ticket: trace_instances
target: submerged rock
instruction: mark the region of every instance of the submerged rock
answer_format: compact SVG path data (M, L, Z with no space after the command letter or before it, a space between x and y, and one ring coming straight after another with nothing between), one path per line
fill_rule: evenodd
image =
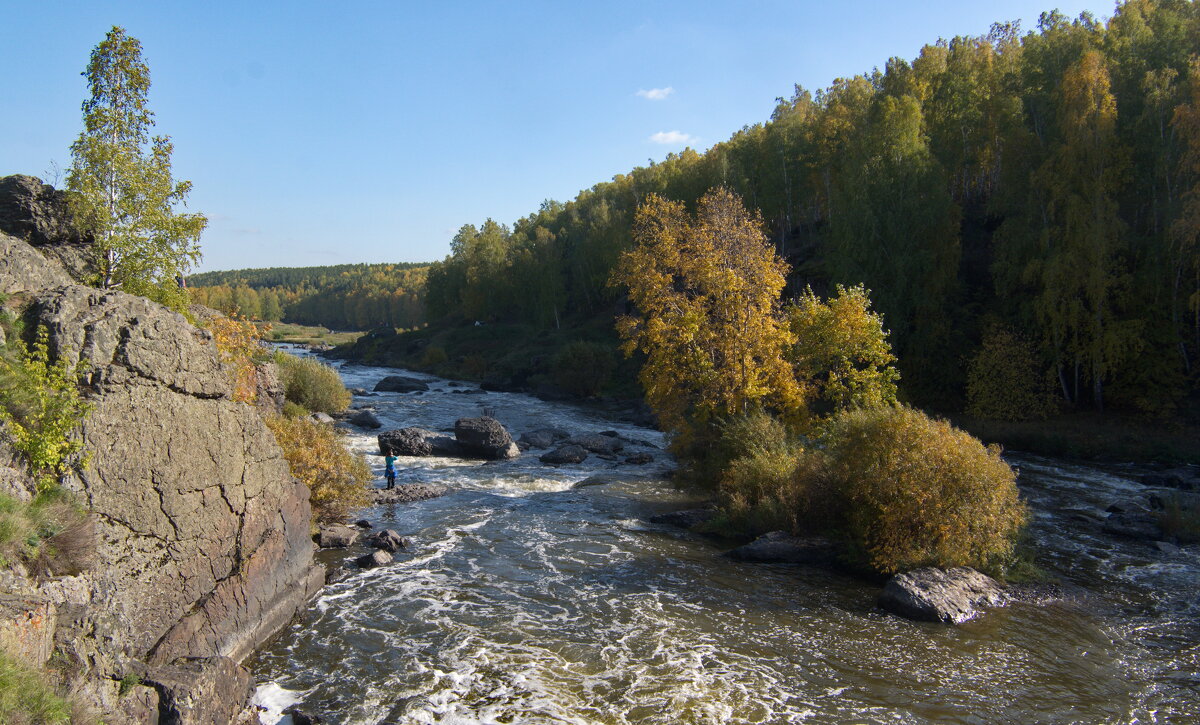
M539 430L529 431L521 435L517 442L527 444L530 448L548 449L556 443L569 437L568 432L558 429L537 429Z
M579 445L569 444L560 447L539 457L539 460L544 463L555 465L582 463L588 456L588 451Z
M891 612L910 619L958 624L966 621L977 615L980 607L1004 606L1009 600L1001 586L993 579L969 567L957 567L947 570L931 567L927 567L896 575L887 582L879 599L880 606Z
M579 446L593 453L608 455L612 455L622 450L624 446L621 440L614 435L601 434L583 434L567 439L568 444Z
M1132 511L1130 512L1120 511L1111 514L1103 523L1102 530L1106 533L1127 538L1140 540L1153 541L1164 538L1164 533L1159 518L1152 513Z
M491 460L500 460L516 458L521 453L508 432L500 422L488 415L474 418L460 418L455 423L455 438L464 450L469 454Z
M725 556L742 561L805 564L830 564L834 562L836 555L835 547L829 540L817 537L807 538L794 536L784 531L774 531L761 536L750 543L726 552Z
M398 392L402 393L413 392L424 392L430 389L428 384L418 379L404 376L394 375L385 377L374 386L374 391L379 392Z
M649 518L650 523L673 526L688 529L712 520L716 515L714 510L709 508L693 508L655 515Z

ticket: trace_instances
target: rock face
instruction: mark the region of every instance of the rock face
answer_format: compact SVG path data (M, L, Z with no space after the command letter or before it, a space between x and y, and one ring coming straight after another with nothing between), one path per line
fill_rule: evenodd
M473 418L459 418L455 424L455 438L468 454L491 460L499 460L515 458L521 453L506 429L495 419L488 416Z
M0 178L0 231L34 247L48 258L58 262L64 272L76 281L84 281L91 271L89 255L90 240L85 238L70 224L65 194L33 176L13 175Z
M726 553L728 557L743 561L825 565L835 561L836 552L832 543L827 540L818 538L804 538L793 536L784 531L774 531L763 535L748 544L736 548Z
M947 570L929 567L897 575L887 582L878 601L883 608L904 617L917 620L958 624L974 617L980 607L1006 605L1008 598L999 584L989 577L969 567L958 567Z
M447 435L415 427L409 427L380 433L377 437L380 451L383 455L391 454L401 456L459 456L464 454L459 442Z
M384 377L374 388L375 392L422 392L430 390L428 384L420 380L414 378L396 375Z
M11 294L19 292L34 291L65 285L73 282L60 265L48 259L27 244L13 237L0 233L0 294Z

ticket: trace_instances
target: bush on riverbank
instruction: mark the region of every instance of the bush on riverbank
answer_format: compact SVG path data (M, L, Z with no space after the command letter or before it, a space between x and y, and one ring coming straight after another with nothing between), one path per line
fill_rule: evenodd
M968 566L995 571L1001 570L1013 554L1015 541L1025 522L1026 510L1018 495L1014 472L1000 457L998 447L986 447L970 435L941 420L932 419L916 409L900 406L848 411L834 418L826 436L828 463L825 481L831 500L836 502L836 525L851 563L889 574L924 566Z
M765 412L756 411L723 423L713 462L720 470L718 476L723 526L730 534L755 534L776 530L798 533L813 522L807 517L813 509L811 478L805 475L806 465L815 459L780 421Z
M347 449L331 426L314 422L306 418L290 418L275 415L265 421L274 434L289 464L292 474L309 487L314 520L322 523L342 520L350 510L367 505L367 487L372 477L369 466L360 456Z
M279 369L281 381L285 388L285 399L311 412L335 413L345 410L351 402L351 396L336 370L314 358L308 357L303 358L277 351L274 360Z

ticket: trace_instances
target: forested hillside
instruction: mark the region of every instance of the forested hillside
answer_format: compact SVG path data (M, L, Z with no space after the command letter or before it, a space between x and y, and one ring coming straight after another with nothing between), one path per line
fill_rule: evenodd
M362 330L378 327L412 328L423 321L422 291L428 264L399 263L395 264L354 264L301 268L272 268L211 272L194 275L189 280L194 301L227 313L237 313L247 318L269 321L281 320L336 329L353 329Z
M985 370L990 359L1029 359L1027 388L1044 389L1070 405L1168 413L1195 389L1200 327L1200 8L1194 2L1134 0L1120 5L1109 22L1045 13L1032 33L998 23L986 37L961 37L928 45L912 61L892 58L883 69L836 81L815 93L800 87L778 104L769 122L748 126L703 154L688 150L587 189L569 203L548 202L510 227L491 221L460 229L449 257L429 268L425 302L432 321L510 322L549 328L612 316L622 305L624 290L608 283L619 254L630 246L633 213L651 192L693 207L708 189L725 185L762 213L777 249L793 268L784 295L794 298L810 285L820 294L839 284L865 284L899 357L902 391L916 402L949 408L964 405L968 369Z

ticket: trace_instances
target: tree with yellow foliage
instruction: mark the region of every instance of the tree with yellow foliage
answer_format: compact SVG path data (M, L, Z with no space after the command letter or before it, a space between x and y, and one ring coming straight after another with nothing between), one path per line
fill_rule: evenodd
M639 350L647 356L640 374L647 401L665 428L686 437L695 428L761 406L791 417L802 409L803 394L783 353L795 340L782 318L780 300L787 268L767 240L760 215L748 213L741 200L728 190L718 187L700 199L695 216L689 215L683 205L651 194L638 210L632 230L636 246L622 255L611 282L627 287L638 314L621 317L616 324L627 356Z

